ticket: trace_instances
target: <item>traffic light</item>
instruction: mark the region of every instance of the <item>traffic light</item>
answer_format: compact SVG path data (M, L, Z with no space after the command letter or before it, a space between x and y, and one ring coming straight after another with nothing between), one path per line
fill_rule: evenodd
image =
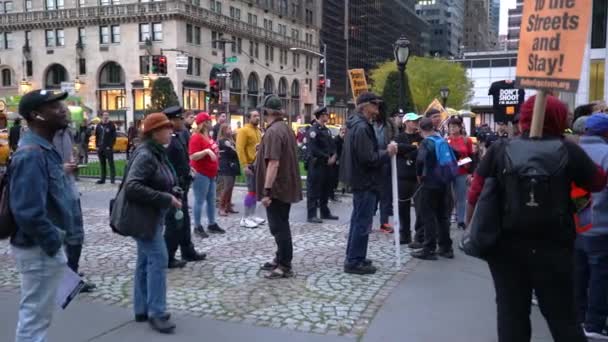
M166 56L162 55L153 55L152 58L152 64L151 73L153 74L162 75L166 75L167 73L167 60Z
M218 80L216 79L210 79L209 84L209 103L219 103L220 86Z
M325 91L326 81L324 76L320 76L319 78L317 90L317 104L323 104L324 102Z

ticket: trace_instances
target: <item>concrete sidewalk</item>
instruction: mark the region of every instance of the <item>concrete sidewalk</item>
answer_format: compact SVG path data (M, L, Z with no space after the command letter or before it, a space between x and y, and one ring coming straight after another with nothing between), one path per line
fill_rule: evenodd
M494 293L489 273L484 263L458 253L455 260L423 261L413 261L407 266L413 268L388 298L373 320L365 335L359 340L365 342L395 341L428 342L496 342ZM164 341L168 339L177 342L212 341L237 342L242 341L269 341L312 342L355 341L354 338L303 333L207 319L179 316L174 318L178 326L175 335L169 337L155 333L145 324L133 323L131 310L95 303L76 301L65 311L57 312L50 333L50 342L69 342ZM3 341L13 341L18 297L16 293L0 292L0 330ZM538 313L538 308L533 308L533 320L534 342L552 341L545 323Z

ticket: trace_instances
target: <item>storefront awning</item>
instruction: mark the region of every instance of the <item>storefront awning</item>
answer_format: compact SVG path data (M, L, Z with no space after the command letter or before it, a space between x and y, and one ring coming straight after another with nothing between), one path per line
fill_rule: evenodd
M199 81L188 80L184 80L182 83L183 87L187 88L200 89L206 89L207 85L205 82Z

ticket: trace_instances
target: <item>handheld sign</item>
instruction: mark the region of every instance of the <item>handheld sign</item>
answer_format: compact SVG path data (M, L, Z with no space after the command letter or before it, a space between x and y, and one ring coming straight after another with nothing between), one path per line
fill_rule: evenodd
M368 85L367 83L364 69L352 69L348 71L351 87L352 93L354 101L355 101L361 93L368 91Z
M576 92L578 88L585 48L587 40L592 4L592 0L528 0L524 2L521 27L516 78L517 87L539 89L536 100L530 134L531 138L541 136L546 100L546 90L554 90L565 92Z

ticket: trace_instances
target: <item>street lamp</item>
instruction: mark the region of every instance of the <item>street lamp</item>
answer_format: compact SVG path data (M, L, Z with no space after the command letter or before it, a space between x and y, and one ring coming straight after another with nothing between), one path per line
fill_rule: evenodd
M327 79L327 45L323 43L323 52L322 54L312 50L294 47L290 48L290 51L296 52L297 51L301 51L307 53L312 54L321 58L322 58L323 68L323 76L326 81ZM327 106L327 87L325 84L324 88L323 99L323 106Z
M410 53L410 42L405 36L401 36L394 44L394 52L395 60L397 64L399 72L399 109L404 109L405 105L404 101L405 71L406 65L409 59Z
M149 89L150 87L150 77L148 75L144 75L142 78L143 88L145 89Z
M440 90L440 95L442 99L443 107L445 108L447 104L448 96L449 98L450 89L447 87L442 87Z

